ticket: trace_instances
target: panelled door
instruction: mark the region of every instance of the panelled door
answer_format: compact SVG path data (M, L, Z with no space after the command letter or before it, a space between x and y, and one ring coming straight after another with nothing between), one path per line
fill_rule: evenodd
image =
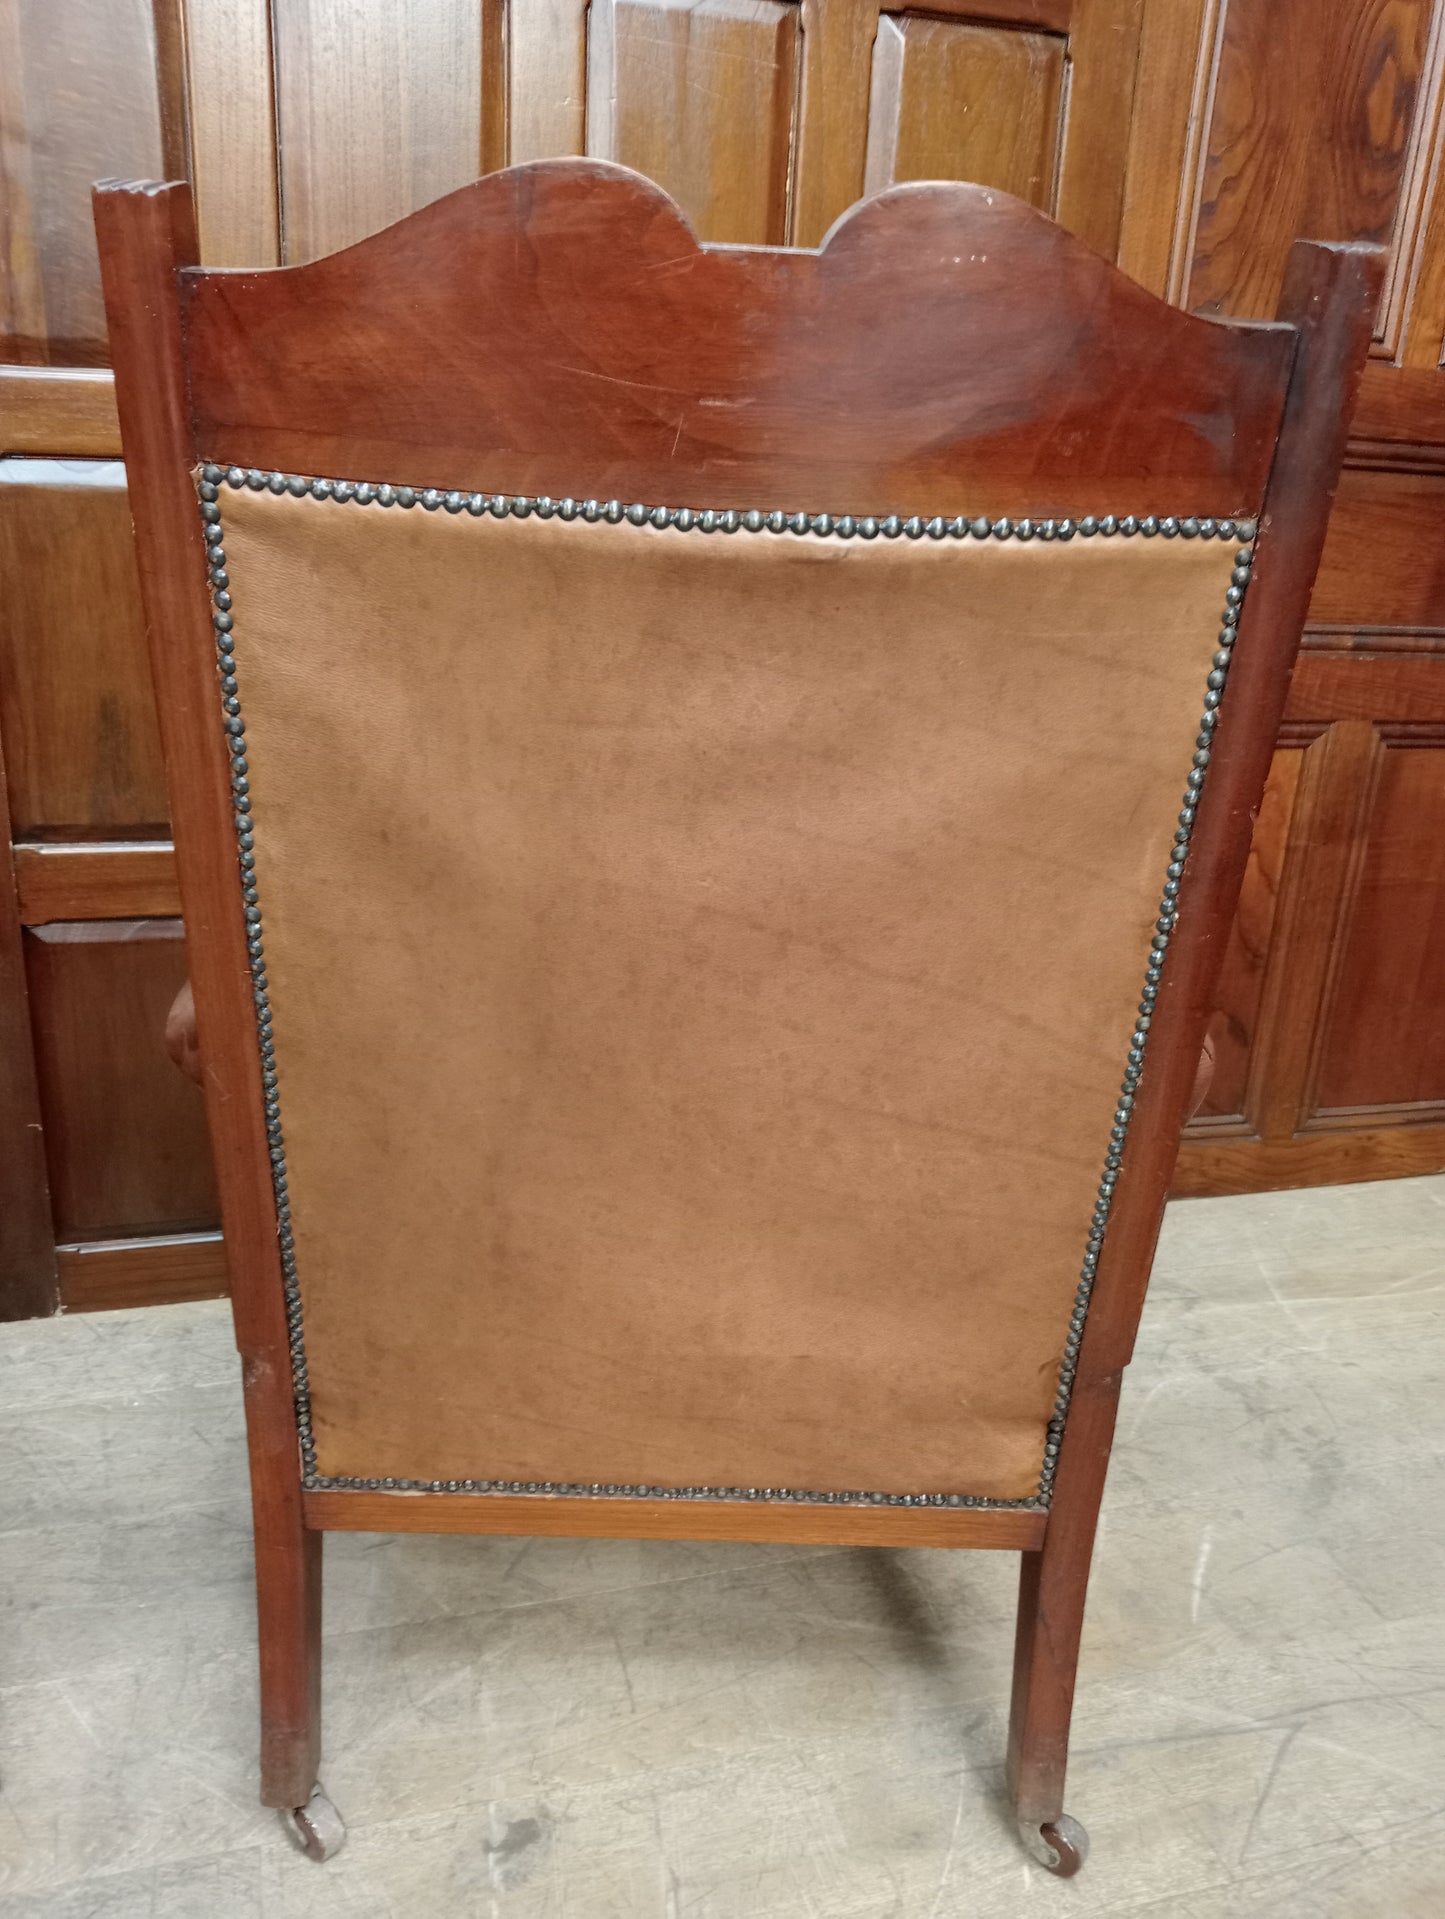
M936 0L926 8L880 8L875 0L535 0L270 0L185 6L191 154L205 258L222 264L295 263L345 245L487 169L582 152L631 166L663 183L707 241L814 246L853 201L895 181L934 177L977 179L1023 196L1110 253L1120 230L1142 0Z

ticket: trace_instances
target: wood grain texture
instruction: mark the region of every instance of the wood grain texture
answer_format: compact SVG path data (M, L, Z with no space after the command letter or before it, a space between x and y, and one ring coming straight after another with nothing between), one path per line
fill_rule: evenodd
M34 1052L18 900L7 830L0 862L0 1322L49 1315L58 1309L59 1297L38 1082ZM3 747L0 743L0 820L9 819Z
M1080 0L935 0L927 10L931 15L1026 31L1043 31L1066 37L1081 12Z
M528 0L527 4L508 8L506 15L507 43L506 160L513 164L583 153L585 144L588 9L583 0Z
M272 8L269 0L180 0L184 17L191 170L202 260L213 266L274 266L280 259L279 163L273 80Z
M1357 865L1365 826L1371 810L1380 746L1373 724L1362 719L1321 728L1304 752L1293 831L1282 882L1277 945L1267 972L1262 1017L1265 1038L1257 1064L1258 1090L1250 1110L1258 1135L1267 1141L1292 1138L1305 1118L1321 1013L1325 1002L1338 923Z
M1445 12L1432 0L1421 0L1428 19L1419 83L1416 88L1406 153L1389 249L1390 256L1378 330L1377 356L1406 364L1438 368L1445 329L1445 208L1436 189L1445 130Z
M1125 192L1130 117L1134 102L1144 0L1075 0L1069 37L1070 78L1059 183L1054 212L1063 226L1106 256L1113 257L1119 244Z
M1281 878L1292 826L1301 759L1300 748L1282 748L1275 752L1253 832L1249 859L1215 992L1210 1030L1215 1042L1215 1070L1204 1104L1185 1131L1185 1140L1216 1135L1225 1120L1246 1131L1249 1125L1246 1113L1255 1040L1258 1032L1266 969L1273 949Z
M106 1311L224 1297L229 1289L224 1243L219 1232L92 1241L63 1244L55 1248L63 1307L66 1312Z
M1152 291L1180 304L1185 270L1192 252L1207 134L1212 109L1221 0L1146 0L1141 28L1136 89L1129 125L1125 186L1117 256L1119 267Z
M1395 368L1376 362L1366 368L1352 425L1354 441L1387 443L1409 459L1415 448L1435 449L1433 463L1438 470L1445 462L1445 456L1437 450L1445 448L1445 382L1438 369L1417 367Z
M74 834L131 827L163 828L167 815L165 784L141 621L124 472L120 464L12 459L0 461L0 643L0 718L10 771L12 827L18 838L56 829Z
M117 459L120 452L119 424L115 409L113 379L109 370L0 366L0 455L94 456Z
M1111 1453L1121 1373L1089 1371L1076 1382L1059 1469L1055 1498L1041 1552L1025 1555L1021 1563L1006 1768L1009 1793L1019 1825L1037 1829L1062 1815L1077 1664L1097 1519Z
M1398 728L1376 725L1381 749L1369 783L1368 811L1341 906L1303 1116L1305 1127L1320 1113L1414 1107L1445 1102L1445 832L1445 726L1414 722Z
M1186 298L1195 311L1260 315L1273 310L1296 236L1381 242L1391 240L1425 51L1428 10L1422 0L1231 0L1226 18L1196 247Z
M1366 636L1366 650L1303 652L1296 667L1286 710L1286 723L1312 724L1316 730L1338 720L1364 720L1437 729L1445 724L1445 633L1436 629L1433 638L1417 640L1421 651L1376 652L1370 649L1380 640L1396 637L1393 633Z
M220 732L213 727L215 672L203 544L190 471L193 456L176 275L198 257L193 211L186 187L99 186L94 202L110 334L118 367L117 394L132 486L140 577L155 679L166 691L160 718L178 827L177 860L189 937L199 1029L209 1068L205 1090L220 1191L245 1394L256 1550L262 1708L262 1793L264 1804L303 1805L315 1781L320 1739L321 1540L302 1528L297 1437L273 1195L268 1178L257 1176L268 1152L240 895L234 883L227 763Z
M790 239L790 186L799 90L801 12L794 0L710 0L702 6L680 6L667 0L594 0L588 12L587 153L594 158L619 162L651 177L678 202L700 240L779 246Z
M872 194L898 181L933 179L968 180L1007 191L1047 211L1054 203L1066 42L1062 36L903 13L882 15L874 51L864 191Z
M1445 475L1380 471L1346 471L1341 486L1309 608L1310 621L1325 624L1445 628L1445 543L1439 534L1445 510Z
M187 971L182 925L174 920L51 923L26 934L26 958L55 1229L60 1240L212 1228L218 1209L199 1094L173 1070L161 1044L166 1012Z
M1179 1152L1172 1187L1175 1198L1208 1197L1223 1193L1263 1192L1435 1174L1445 1171L1445 1126L1437 1124L1399 1124L1380 1128L1358 1127L1350 1131L1295 1135L1267 1140L1186 1140Z
M389 0L385 6L356 7L347 0L273 0L276 115L280 170L282 258L294 264L349 245L476 176L481 148L481 7L472 0Z
M862 195L872 59L878 16L875 0L837 7L828 0L801 0L803 62L793 184L792 241L798 246L818 247L836 222Z
M121 841L113 842L28 842L14 847L15 878L21 922L29 927L56 921L177 918L180 911L173 847L165 841Z
M0 200L6 240L0 283L0 356L9 361L76 366L103 364L108 355L89 203L89 187L98 174L120 169L145 173L164 167L156 70L155 34L150 0L0 0L0 68L4 69L6 136L0 155Z
M46 323L43 273L37 247L34 169L35 156L30 142L22 135L7 140L0 175L0 285L0 349L8 359L32 360L45 358ZM19 0L5 0L0 7L0 115L6 128L24 130L27 118L22 30L23 16Z
M828 1507L740 1502L627 1500L353 1492L311 1492L303 1495L306 1524L318 1530L487 1534L535 1537L664 1538L868 1546L979 1548L1032 1551L1041 1544L1050 1518L1046 1513L1017 1510L957 1510Z
M902 186L866 204L835 230L824 253L699 248L672 205L643 179L599 163L544 163L485 178L360 247L284 274L185 274L186 330L196 398L193 443L203 457L337 477L418 479L441 487L674 502L681 486L701 496L687 504L842 511L1079 513L1166 497L1178 513L1251 512L1261 498L1290 338L1283 332L1225 330L1166 309L1041 216L990 190L942 184ZM417 371L402 392L394 368L408 359ZM1047 283L1058 297L1041 311L1034 290Z

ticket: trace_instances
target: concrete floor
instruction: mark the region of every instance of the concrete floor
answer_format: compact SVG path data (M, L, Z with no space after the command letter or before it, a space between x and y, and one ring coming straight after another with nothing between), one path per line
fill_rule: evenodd
M992 1915L1381 1915L1445 1915L1445 1502L1441 1492L1445 1178L1382 1185L1183 1204L1173 1208L1125 1400L1096 1565L1075 1724L1069 1809L1090 1828L1094 1854L1080 1879L1063 1884L1025 1863L998 1805L1016 1561L1007 1555L547 1541L336 1537L327 1542L326 1783L351 1827L347 1848L325 1867L297 1856L253 1798L255 1715L248 1522L238 1377L225 1306L191 1306L27 1324L0 1336L0 1919L278 1919L287 1914L508 1919L992 1919Z

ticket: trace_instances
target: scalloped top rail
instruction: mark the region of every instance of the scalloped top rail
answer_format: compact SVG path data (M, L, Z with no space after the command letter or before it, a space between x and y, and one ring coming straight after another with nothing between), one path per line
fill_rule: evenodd
M1209 322L1168 307L1055 224L1008 195L976 186L929 182L895 188L853 209L816 252L700 245L676 205L649 180L613 164L569 159L489 174L347 250L301 267L252 271L186 269L182 278L196 454L266 469L356 477L403 471L441 489L654 499L701 493L721 506L849 500L861 514L995 512L1066 516L1110 497L1146 498L1168 514L1245 518L1260 511L1294 349L1293 328Z

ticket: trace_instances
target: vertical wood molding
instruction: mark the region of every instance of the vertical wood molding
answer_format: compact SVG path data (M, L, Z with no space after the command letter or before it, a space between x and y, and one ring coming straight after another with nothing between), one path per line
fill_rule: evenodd
M504 0L505 75L508 164L585 153L586 72L589 19L588 0Z
M1323 730L1305 751L1273 943L1262 995L1260 1028L1263 1040L1252 1063L1245 1109L1254 1131L1265 1140L1288 1138L1297 1131L1307 1110L1308 1088L1325 1007L1338 932L1346 909L1350 870L1364 839L1383 747L1373 724L1365 720L1342 722Z
M816 248L832 224L863 193L873 55L880 10L876 0L859 0L846 10L826 5L826 0L801 0L802 57L792 176L790 244Z
M1119 254L1119 265L1152 291L1180 305L1193 247L1227 0L1146 0L1134 111L1131 122Z
M0 862L0 1322L49 1315L59 1309L59 1283L28 997L3 755L0 751L0 820L4 827L4 847Z
M1076 0L1069 40L1070 62L1055 218L1100 252L1113 259L1119 250L1126 191L1127 153L1135 98L1145 0Z
M508 10L506 0L481 0L480 70L478 75L480 132L478 172L483 175L509 164L510 135L510 64L508 54Z
M616 149L616 105L617 77L615 15L613 0L603 0L595 8L589 1L586 11L583 88L584 114L583 151L591 157L614 158Z
M1439 177L1445 144L1445 0L1435 0L1412 142L1392 247L1391 271L1387 281L1382 346L1390 358L1405 366L1438 369L1445 354L1445 203L1439 191Z
M270 0L178 0L184 7L187 102L196 210L202 258L210 266L260 267L277 265L282 258Z
M160 125L162 170L167 178L191 178L193 167L191 146L186 46L187 35L186 0L153 0L152 9L155 37L156 90Z
M0 196L0 333L10 338L5 357L30 362L49 359L42 346L48 333L43 282L36 244L31 177L31 147L23 132L26 122L25 84L19 0L0 0L0 125L15 132L8 136L3 187Z
M588 16L587 154L627 165L662 184L682 208L697 235L706 241L776 246L786 244L790 234L790 199L797 142L801 17L797 0L714 0L705 8L678 7L659 0L592 0Z
M392 0L360 7L349 0L272 0L275 118L279 158L282 258L285 265L303 263L348 246L477 178L482 138L483 5L480 0Z

